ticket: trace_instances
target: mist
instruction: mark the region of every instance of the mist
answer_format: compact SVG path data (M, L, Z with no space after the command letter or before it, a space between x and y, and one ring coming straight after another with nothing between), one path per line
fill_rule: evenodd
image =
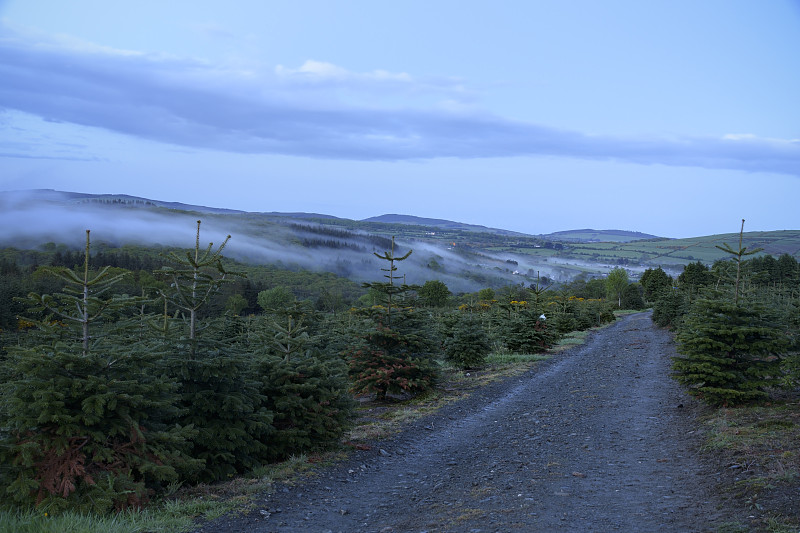
M91 230L92 245L104 244L113 247L128 245L151 246L156 245L186 249L195 247L197 220L201 220L200 245L203 249L211 242L215 248L231 236L223 252L226 257L245 263L333 273L357 281L385 281L383 268L388 268L387 262L377 257L390 249L390 237L337 227L325 226L307 220L266 214L230 212L199 207L194 210L169 208L163 203L130 197L85 195L52 191L16 191L0 193L0 246L34 250L46 243L62 244L73 249L83 249L87 230ZM534 283L538 275L557 281L567 281L580 272L565 266L531 262L512 254L497 255L415 240L396 239L395 255L401 256L409 250L414 250L407 260L396 262L398 282L421 285L430 280L441 280L454 293L473 292L482 288Z

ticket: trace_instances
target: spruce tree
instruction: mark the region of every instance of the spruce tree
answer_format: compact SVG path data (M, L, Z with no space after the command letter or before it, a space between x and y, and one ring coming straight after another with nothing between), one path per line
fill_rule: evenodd
M382 268L386 282L365 283L364 287L373 290L380 298L379 304L360 312L367 320L367 329L362 335L364 343L347 351L354 392L375 392L377 400L386 400L388 394L421 393L433 387L437 378L437 372L434 355L442 350L429 315L404 304L404 297L416 287L394 283L401 277L394 274L397 270L396 262L405 260L411 255L412 249L402 256L395 256L395 244L393 237L390 251L375 256L387 262L387 268Z
M789 343L785 335L775 324L768 322L756 304L741 305L718 294L713 298L698 299L694 302L677 336L679 357L675 357L673 367L677 371L676 379L690 387L690 392L711 404L732 406L764 399L768 395L765 389L778 383L780 358Z
M194 427L198 434L191 444L190 456L205 463L201 471L185 473L191 481L216 481L247 471L261 464L269 455L266 439L272 431L272 414L265 405L266 400L259 392L258 383L247 370L252 361L245 354L232 323L234 317L200 320L198 312L232 275L222 265L222 251L230 236L214 251L212 242L202 251L200 247L200 220L198 223L194 249L182 255L173 253L169 256L176 265L162 268L157 274L170 280L170 289L162 292L164 300L184 314L183 318L166 318L164 343L171 354L163 363L166 374L178 384L183 415L175 421L181 425Z
M67 508L97 512L141 506L161 484L178 480L177 469L190 470L193 463L181 451L186 441L194 436L192 429L174 425L167 427L158 422L162 417L177 414L175 403L175 386L154 371L159 354L130 336L127 320L112 322L109 317L111 310L120 311L135 304L135 300L109 295L120 277L109 276L107 267L95 273L90 269L90 234L87 230L83 269L70 270L63 267L46 269L66 283L65 292L51 295L30 294L31 313L39 313L38 319L31 319L39 328L29 346L8 347L9 380L2 384L3 421L3 442L1 447L6 497L20 503L33 502L53 511Z
M337 355L327 355L313 346L315 339L307 334L307 328L302 324L306 314L311 312L307 305L295 302L282 311L275 310L276 318L266 324L264 336L255 338L249 349L252 359L252 369L267 408L274 413L273 424L275 431L269 435L267 442L267 459L273 461L285 459L292 455L323 449L337 444L352 420L355 405L349 392L348 369L343 359Z
M455 327L452 334L445 343L445 352L447 359L460 368L465 369L479 368L486 363L486 359L491 350L491 344L488 335L477 318L471 315L463 315Z

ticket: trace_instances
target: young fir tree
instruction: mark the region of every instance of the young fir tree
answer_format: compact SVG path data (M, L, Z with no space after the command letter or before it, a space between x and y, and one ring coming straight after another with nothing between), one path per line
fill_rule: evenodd
M259 392L258 384L247 370L251 362L242 349L237 337L231 337L231 317L200 320L198 312L232 275L223 268L221 253L228 239L214 251L212 242L202 252L199 244L200 221L198 221L195 248L184 255L169 254L177 266L164 268L157 273L170 280L170 290L162 293L164 300L186 314L183 331L174 325L163 329L170 333L163 338L171 355L164 361L165 373L179 384L180 404L185 413L176 422L194 427L198 433L191 446L190 455L205 462L200 472L186 474L191 481L214 481L247 471L261 464L270 455L266 441L272 430L272 414L265 405L266 399ZM171 322L184 322L177 319L167 319L168 326Z
M292 455L309 452L329 447L336 444L349 426L354 412L354 403L348 389L347 366L340 356L327 356L313 346L314 339L308 335L302 320L312 311L302 304L295 302L282 311L273 310L277 318L265 327L265 335L260 339L256 338L250 348L254 378L259 384L259 392L265 398L267 408L274 413L273 424L275 430L268 438L268 459L274 461L286 459Z
M3 414L6 418L0 422L4 437L0 451L6 498L22 503L34 502L52 511L70 508L81 511L103 512L142 505L160 484L178 480L176 469L189 470L193 462L180 452L186 441L195 435L190 429L174 425L167 427L158 422L162 417L176 414L174 386L154 370L160 354L141 344L126 332L124 321L113 323L108 320L109 313L135 305L133 299L111 296L110 291L121 278L109 276L107 267L95 273L90 268L90 235L88 230L83 268L75 271L62 267L47 269L66 283L64 293L49 295L30 294L31 311L41 313L34 342L30 346L9 348L10 379L2 385Z
M479 368L486 363L486 359L491 350L491 343L488 335L479 320L470 314L462 316L454 328L452 334L445 343L445 354L448 360L463 369Z
M741 305L718 294L713 298L705 298L694 301L677 337L679 357L675 357L673 366L677 373L676 379L690 387L690 392L711 404L732 406L752 402L766 397L765 388L777 384L779 377L779 357L786 349L788 340L780 328L764 319L764 315L755 304Z
M412 254L411 250L402 256L396 256L393 237L391 250L375 256L388 262L388 268L382 268L386 282L365 283L363 287L370 288L382 298L380 304L361 311L369 323L363 337L363 344L347 351L354 392L375 392L377 400L385 400L388 394L415 393L427 392L435 383L438 373L432 356L440 350L429 314L404 306L404 298L414 287L394 282L401 277L394 274L397 270L396 262L405 260Z
M528 309L524 309L509 315L502 324L505 345L513 352L525 354L540 353L545 351L551 347L558 341L559 335L554 329L548 326L546 318L544 320L540 311Z

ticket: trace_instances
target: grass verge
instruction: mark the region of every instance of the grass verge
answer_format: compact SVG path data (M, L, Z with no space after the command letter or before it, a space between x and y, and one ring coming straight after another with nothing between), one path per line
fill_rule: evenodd
M800 531L800 415L800 401L796 396L760 406L715 409L705 420L706 438L703 451L714 457L722 479L723 495L733 506L746 511L749 523L740 525L748 531L762 531L776 533Z

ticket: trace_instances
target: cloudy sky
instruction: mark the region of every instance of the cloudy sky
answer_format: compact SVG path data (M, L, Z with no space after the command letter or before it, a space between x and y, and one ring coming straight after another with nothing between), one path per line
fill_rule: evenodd
M405 0L401 2L366 0L138 0L132 3L91 0L0 0L0 191L40 188L96 193L116 193L250 211L307 211L357 219L391 212L446 219L532 233L582 228L636 230L672 238L736 231L745 217L747 230L800 229L800 0L551 0Z

